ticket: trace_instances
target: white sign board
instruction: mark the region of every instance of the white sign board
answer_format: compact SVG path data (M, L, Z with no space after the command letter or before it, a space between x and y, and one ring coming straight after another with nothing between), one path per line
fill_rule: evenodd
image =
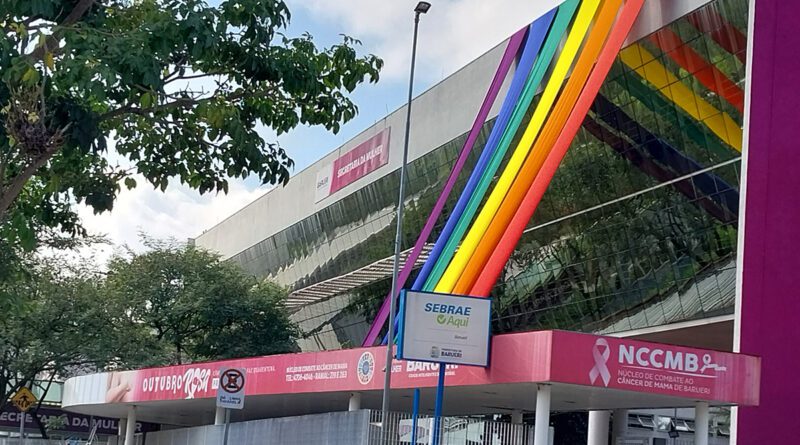
M412 291L403 291L401 298L398 359L465 365L488 366L490 334L491 299Z
M236 368L222 368L220 371L219 384L217 391L217 397L216 406L229 409L243 409L245 397L245 370Z
M333 169L333 164L327 164L318 171L317 175L315 197L315 202L319 202L325 198L330 195L331 184L331 180Z

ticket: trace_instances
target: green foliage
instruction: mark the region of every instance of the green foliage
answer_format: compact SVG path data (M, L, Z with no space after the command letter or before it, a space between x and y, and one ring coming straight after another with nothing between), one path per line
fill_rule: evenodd
M193 356L208 358L230 358L266 355L299 351L295 340L299 334L297 327L292 323L283 307L283 302L287 296L287 289L271 282L261 282L253 285L237 298L233 298L223 306L222 318L219 313L209 314L209 327L194 346Z
M153 332L166 363L176 363L234 357L263 355L295 351L297 332L282 304L287 295L287 290L272 283L260 283L255 278L245 275L238 266L230 262L223 262L217 255L192 247L150 240L148 244L151 250L143 254L115 258L110 262L106 287L107 295L111 300L127 302L132 317Z
M598 140L584 133L568 153L529 225L541 227L524 235L505 269L502 284L494 289L495 329L502 332L529 329L572 329L592 331L602 329L626 314L627 308L643 306L694 284L698 277L730 261L736 250L736 228L714 219L669 186L606 206L602 211L581 214L555 224L546 224L561 217L654 185L653 179L634 169L622 158L614 154Z
M345 312L361 316L366 320L374 320L379 310L384 298L391 292L391 278L374 282L356 289L353 292L353 298L344 310Z
M37 379L50 377L63 378L79 372L164 365L197 361L271 354L295 351L298 330L290 321L282 303L288 294L284 288L268 282L259 282L243 273L237 266L203 250L156 241L148 241L149 252L112 259L106 273L85 262L74 264L44 256L20 253L0 241L0 327L0 386L5 392L0 394L0 408L18 388Z
M136 365L149 362L150 358L148 350L153 344L146 330L127 316L123 302L103 299L100 276L93 268L80 265L68 265L53 259L15 256L15 266L17 270L24 268L27 273L7 275L0 282L0 291L14 297L15 305L0 312L0 387L4 392L0 394L0 406L21 386L43 376L56 375L68 375L79 370Z
M286 183L293 163L281 147L262 138L255 130L263 125L283 134L299 125L319 125L335 133L358 112L348 95L361 84L376 81L383 61L374 56L359 56L355 48L360 42L348 37L330 48L318 48L309 34L291 38L283 34L291 16L283 0L228 0L213 8L200 0L97 1L93 0L6 0L0 6L0 118L5 122L0 127L0 221L5 220L5 235L27 247L35 243L36 226L55 227L75 236L84 233L70 206L71 202L85 203L98 212L111 210L122 185L135 188L134 174L141 174L151 186L164 190L173 179L202 192L227 192L229 179L256 175L264 184Z
M26 280L28 276L26 264L22 260L17 253L7 242L0 238L0 314L6 314L13 310L17 305L21 296L15 288L9 285L12 283L17 283Z

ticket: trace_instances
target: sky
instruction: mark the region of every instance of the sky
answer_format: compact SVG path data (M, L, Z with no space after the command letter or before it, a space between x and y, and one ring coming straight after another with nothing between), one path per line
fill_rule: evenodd
M407 92L415 0L286 0L293 14L291 24L286 33L292 37L307 32L313 36L318 46L328 46L341 42L341 33L362 40L361 54L374 54L385 60L379 83L361 85L351 96L360 113L335 135L319 127L300 127L280 137L266 127L261 134L269 141L278 141L295 161L294 172L299 172L405 103ZM112 245L93 248L92 253L100 264L123 244L140 251L139 233L147 233L150 237L184 240L195 237L267 192L269 188L252 179L231 181L228 194L207 194L202 196L187 187L174 183L164 192L142 184L132 190L122 190L112 212L96 215L88 207L78 206L78 212L90 233L107 236ZM421 17L414 95L418 95L501 42L515 31L532 21L557 0L429 0L433 4L429 13Z

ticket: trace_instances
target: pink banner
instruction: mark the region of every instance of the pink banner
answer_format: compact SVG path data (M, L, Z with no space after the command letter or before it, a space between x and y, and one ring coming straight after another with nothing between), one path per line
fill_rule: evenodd
M541 331L495 336L492 341L490 366L486 368L462 366L448 367L447 386L462 386L545 382L573 384L750 405L758 403L758 393L760 362L758 358L736 354L559 331ZM225 366L246 369L245 391L248 396L259 395L382 390L385 350L381 347L345 350L281 355L84 376L68 379L65 389L64 405L171 400L215 397L220 369ZM438 365L426 362L394 361L392 383L395 388L436 387Z
M329 193L334 193L388 163L389 159L389 144L390 128L386 128L372 137L341 156L334 161Z
M220 367L242 368L246 370L245 394L251 395L368 390L382 390L385 353L384 347L270 356L239 360L205 363L102 374L107 377L105 403L203 398L216 397ZM546 378L542 368L530 368L515 366L501 366L487 369L475 367L447 366L448 385L474 385L498 383L529 382L533 379L542 380ZM499 363L505 361L501 356L512 350L515 357L523 363L542 363L549 339L549 332L508 335L494 338L495 358ZM394 360L393 365L393 387L400 388L432 387L437 385L438 365L433 363Z
M745 355L630 340L622 338L603 337L569 332L553 331L552 380L560 382L603 387L704 400L728 401L746 405L757 405L759 401L760 359Z

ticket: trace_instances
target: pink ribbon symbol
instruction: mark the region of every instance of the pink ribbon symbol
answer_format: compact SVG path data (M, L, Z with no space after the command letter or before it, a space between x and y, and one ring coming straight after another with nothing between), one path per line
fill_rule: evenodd
M607 366L607 363L610 357L610 347L606 339L599 338L593 347L592 353L595 364L589 374L591 383L594 384L598 377L601 377L605 386L608 386L611 378L610 372Z

